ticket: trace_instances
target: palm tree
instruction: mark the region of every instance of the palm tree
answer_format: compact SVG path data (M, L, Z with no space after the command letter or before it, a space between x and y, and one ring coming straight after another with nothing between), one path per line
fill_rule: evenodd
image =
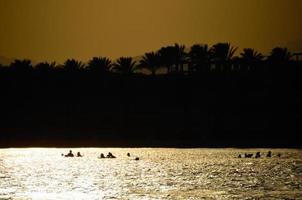
M136 61L134 61L133 62L132 57L121 57L116 61L117 62L113 64L113 68L112 69L117 72L122 73L124 75L129 75L133 73L134 73L136 65Z
M188 55L189 57L189 71L195 71L200 72L209 67L210 59L210 53L207 45L199 45L197 44L192 46Z
M185 51L185 45L180 45L176 43L174 46L175 56L174 54L175 58L175 70L176 72L180 72L183 73L183 67L186 62L187 54Z
M121 85L122 91L121 96L123 108L123 120L124 128L127 129L128 124L129 120L130 106L131 102L129 100L129 90L128 84L129 79L126 79L135 71L136 67L136 62L132 60L132 57L120 57L113 65L112 70L122 74Z
M64 70L68 72L77 72L81 70L85 67L85 63L84 65L81 61L78 61L74 59L69 59L64 63L63 68Z
M165 66L167 69L167 73L171 73L172 72L172 68L175 62L175 50L173 46L166 46L168 47L163 47L157 52L159 56L161 66Z
M38 63L35 67L36 70L42 73L47 73L53 71L56 65L56 63L54 62L50 63L46 62L40 62L42 63Z
M271 73L275 75L274 77L273 75L273 81L275 81L275 83L280 83L280 79L278 79L282 77L285 78L288 71L289 73L291 68L289 67L292 60L292 55L288 50L287 48L275 47L277 48L272 49L271 53L270 54L267 59L268 63L268 69L270 72Z
M26 73L31 72L33 68L30 60L26 59L20 60L17 59L13 61L10 65L11 69L16 72L21 73Z
M274 63L282 63L290 61L292 56L290 52L289 52L287 48L275 47L277 48L272 49L272 50L269 56L268 55L268 60Z
M101 74L105 73L111 70L112 64L111 60L105 57L94 57L88 62L87 69L90 71L95 72Z
M220 68L221 72L223 69L224 68L229 67L231 63L231 61L234 55L238 48L236 46L236 48L231 46L230 43L220 43L213 45L213 46L210 50L212 59L215 64L216 68Z
M187 55L185 51L185 46L183 45L176 44L173 46L162 47L158 52L160 59L160 64L168 68L167 69L168 73L175 72L183 72L183 67L186 62L186 57Z
M149 53L145 53L145 54L140 61L138 68L146 69L150 71L153 76L155 76L156 72L160 67L160 58L158 53L151 52Z
M240 59L242 63L242 66L246 69L244 70L248 71L252 68L250 67L254 67L262 61L264 57L261 53L259 53L253 49L251 48L245 48L241 54L240 55Z

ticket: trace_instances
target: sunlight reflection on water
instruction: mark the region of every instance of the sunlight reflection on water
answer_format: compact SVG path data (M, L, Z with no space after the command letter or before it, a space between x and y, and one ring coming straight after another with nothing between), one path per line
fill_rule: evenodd
M237 149L171 149L149 148L92 148L72 149L75 154L78 150L85 156L81 158L63 158L60 153L67 153L69 149L37 148L28 149L0 149L0 199L253 199L257 198L270 199L302 199L302 150L273 149L273 158L265 158L263 154L269 150L265 149L251 149L247 150ZM254 152L261 151L263 155L261 159L237 159L239 153ZM97 159L101 152L106 154L110 151L115 155L117 159ZM278 152L283 153L281 158L275 157ZM139 161L133 160L136 156L140 157ZM131 157L127 157L127 152L131 153Z

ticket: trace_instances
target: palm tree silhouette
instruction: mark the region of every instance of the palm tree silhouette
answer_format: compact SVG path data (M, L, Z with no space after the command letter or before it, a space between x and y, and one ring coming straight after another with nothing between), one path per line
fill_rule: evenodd
M122 77L121 82L120 82L122 90L121 94L123 109L123 125L125 129L126 131L127 129L129 120L130 106L131 102L129 100L129 89L128 85L129 81L128 77L132 74L133 74L136 68L136 62L132 60L132 57L120 57L113 65L112 70L116 72L121 73Z
M213 46L210 50L211 54L211 57L215 65L216 71L219 67L221 71L222 71L227 68L230 67L231 61L234 55L238 48L236 46L236 48L231 46L230 43L219 43L214 45Z
M185 51L185 45L180 45L176 43L174 46L175 56L174 54L175 58L175 61L174 59L175 63L174 62L175 66L175 71L177 72L181 72L182 74L184 70L183 67L186 62L187 54Z
M68 72L78 72L84 68L85 67L85 63L84 65L81 61L78 61L74 59L69 59L64 63L63 68L64 70Z
M162 47L159 51L158 49L158 54L160 59L160 63L161 65L166 67L167 68L167 72L168 74L172 72L172 68L175 63L175 50L173 46L168 46L166 47Z
M112 64L111 60L105 57L94 57L88 62L87 69L90 71L95 72L99 74L103 74L104 73L109 72L112 66Z
M268 60L274 63L282 63L290 61L292 57L291 53L289 52L287 48L275 47L277 48L272 49L272 50L269 56L268 55Z
M185 51L185 46L183 45L176 44L173 46L162 47L158 52L160 58L160 62L163 66L167 67L167 71L168 73L175 72L183 72L183 67L186 62L186 57L187 55Z
M134 61L133 62L132 57L121 57L116 61L117 62L113 64L113 68L112 69L117 72L118 72L124 75L130 75L130 74L134 73L134 72L136 68L136 61Z
M47 73L53 71L55 69L56 63L54 62L50 63L46 62L42 62L38 63L35 67L35 69L39 72L43 73Z
M151 52L149 53L145 53L145 54L140 61L138 68L146 69L150 71L153 76L157 75L156 74L156 72L160 67L160 58L158 53Z
M197 44L192 46L188 55L189 59L189 71L194 71L199 72L203 71L207 68L209 67L210 61L210 53L207 45L199 45Z
M261 53L259 53L253 49L251 48L245 48L241 54L240 55L240 59L242 63L242 65L240 65L244 68L243 70L247 71L251 70L252 67L254 67L262 61L264 57Z
M287 72L289 72L290 68L289 67L292 60L292 55L288 50L287 48L275 47L277 48L272 49L271 53L270 54L267 59L268 64L267 67L271 73L273 82L277 84L278 83L280 83L280 77L283 77L283 80L286 76Z
M17 59L13 61L10 65L11 69L16 72L19 73L27 73L32 71L33 69L32 65L30 60L26 59L21 60Z

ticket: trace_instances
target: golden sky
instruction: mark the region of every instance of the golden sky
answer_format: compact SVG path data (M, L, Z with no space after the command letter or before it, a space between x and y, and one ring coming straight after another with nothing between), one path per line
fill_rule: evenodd
M241 48L252 47L267 54L272 47L279 46L288 46L295 51L302 51L302 0L0 0L0 56L23 58L28 58L38 61L45 60L62 62L69 57L85 61L94 56L107 56L113 59L122 56L135 56L140 55L147 51L156 50L162 46L177 42L188 46L194 43L206 43L210 44L227 41Z

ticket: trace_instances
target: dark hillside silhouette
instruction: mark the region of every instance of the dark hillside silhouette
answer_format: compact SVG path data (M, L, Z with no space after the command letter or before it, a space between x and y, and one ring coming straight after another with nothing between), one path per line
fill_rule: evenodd
M247 147L301 147L302 115L302 62L294 58L300 53L291 53L285 48L275 47L267 57L251 48L247 48L240 52L228 43L219 43L211 46L195 44L186 51L185 45L177 44L160 48L158 51L146 53L138 63L130 57L122 57L114 61L104 57L95 57L86 63L69 58L63 65L43 62L33 66L30 60L15 60L8 66L0 66L0 146L149 146L208 147L228 146ZM142 69L149 71L145 74L136 72ZM166 69L164 74L161 69Z

